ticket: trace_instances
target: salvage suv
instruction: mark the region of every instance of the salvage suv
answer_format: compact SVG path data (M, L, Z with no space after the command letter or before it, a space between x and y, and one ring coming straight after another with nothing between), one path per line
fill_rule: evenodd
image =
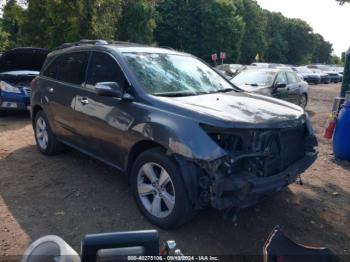
M210 205L219 210L229 210L251 206L264 197L277 192L297 180L298 176L314 162L317 156L315 149L317 143L308 116L301 107L273 98L245 92L232 84L207 65L191 55L172 50L119 42L108 42L100 40L66 44L49 54L41 73L32 83L31 115L38 149L45 155L54 155L62 151L66 145L102 161L124 172L127 176L139 209L153 224L165 228L176 227L190 220L196 210Z

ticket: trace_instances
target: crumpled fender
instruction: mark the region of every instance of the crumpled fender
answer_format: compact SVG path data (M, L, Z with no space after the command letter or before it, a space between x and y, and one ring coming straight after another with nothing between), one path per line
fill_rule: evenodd
M162 124L155 122L151 122L139 124L133 127L132 130L141 134L145 138L158 143L168 150L169 153L179 155L189 160L210 161L220 158L226 155L226 152L213 141L209 137L201 127L196 123L192 121L179 121L178 118L176 124L170 121L162 119Z

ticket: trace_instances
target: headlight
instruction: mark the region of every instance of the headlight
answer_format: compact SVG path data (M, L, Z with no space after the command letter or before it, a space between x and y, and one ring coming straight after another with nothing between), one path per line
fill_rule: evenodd
M22 91L18 88L14 87L7 83L3 81L0 81L0 89L5 92L16 93L20 94L21 92Z

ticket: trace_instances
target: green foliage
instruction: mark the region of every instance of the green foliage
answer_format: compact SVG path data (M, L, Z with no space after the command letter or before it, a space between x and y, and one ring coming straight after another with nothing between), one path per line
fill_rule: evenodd
M285 37L287 29L287 26L285 22L286 18L279 13L271 13L266 11L267 21L266 40L267 38L267 48L265 52L265 60L276 63L289 63L287 56L288 50L288 42Z
M331 57L330 64L338 65L339 66L343 66L344 64L339 56L335 55L334 55Z
M22 31L24 22L25 10L20 6L19 6L15 0L8 0L5 5L3 9L3 13L2 26L3 30L8 34L8 45L9 47L13 47L21 45L23 42L23 33Z
M313 53L312 62L317 63L330 63L331 61L332 55L331 57L332 50L333 52L332 44L324 40L324 39L321 35L317 34L314 34L313 37L313 42L314 49Z
M7 0L3 10L0 26L0 47L4 49L23 45L53 48L65 42L71 42L83 39L100 39L129 41L148 44L156 43L161 46L167 46L196 55L209 62L211 53L226 52L228 58L226 62L250 64L258 56L261 61L280 63L300 64L313 62L330 63L332 58L332 45L320 35L313 33L312 28L304 21L297 19L289 19L278 13L270 12L261 8L255 0L17 0Z
M170 46L176 49L192 53L208 61L210 60L210 55L216 52L225 51L230 61L238 61L239 57L244 25L242 17L238 15L236 6L233 1L227 0L165 0L158 7L158 11L159 15L157 23L157 28L155 32L155 37L159 45L164 46Z
M122 13L122 17L119 26L119 39L124 41L128 41L140 43L151 44L153 41L153 33L156 26L156 20L155 22L156 12L156 1L140 0L125 0L123 4Z
M253 0L243 0L243 4L239 11L245 23L245 28L241 48L241 63L248 64L252 63L257 55L259 55L259 57L263 57L267 47L267 40L266 35L267 25L268 19L264 12L258 4Z
M0 30L0 51L2 51L7 50L10 46L9 35L10 37L9 33L8 33L4 31Z

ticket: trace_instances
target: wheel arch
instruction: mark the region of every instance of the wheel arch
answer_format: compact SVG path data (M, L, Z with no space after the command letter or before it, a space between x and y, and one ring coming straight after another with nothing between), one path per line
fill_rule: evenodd
M32 125L34 126L35 117L38 112L43 110L43 109L40 105L36 105L32 108L31 115Z
M172 152L169 156L173 156L174 160L178 166L187 192L191 202L194 204L197 204L198 198L198 190L199 192L198 183L198 177L201 171L199 167L195 165L192 161L187 160L182 156L176 154ZM129 186L131 181L131 173L132 167L134 163L138 156L139 156L144 152L151 149L158 148L162 149L165 155L168 151L166 147L159 143L151 140L142 140L135 144L131 149L128 155L126 162L125 172L128 178Z

